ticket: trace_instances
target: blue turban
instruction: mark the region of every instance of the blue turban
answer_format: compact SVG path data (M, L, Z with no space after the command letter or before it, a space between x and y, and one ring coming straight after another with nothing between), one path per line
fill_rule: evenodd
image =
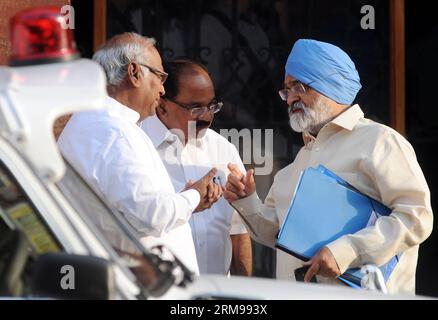
M286 75L290 75L304 84L306 84L320 93L340 104L352 104L357 94L361 88L360 78L353 62L345 52L336 46L331 44L314 40L301 39L296 42L288 58L286 66Z

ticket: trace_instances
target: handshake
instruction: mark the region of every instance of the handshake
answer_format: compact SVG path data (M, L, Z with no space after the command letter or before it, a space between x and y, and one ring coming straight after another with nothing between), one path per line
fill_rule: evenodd
M251 195L255 192L256 188L254 177L254 170L250 169L245 175L240 171L236 165L232 163L228 164L229 173L226 185L222 186L217 180L221 180L215 177L217 172L216 168L211 169L204 177L195 182L189 181L186 185L185 190L195 189L200 193L201 200L198 206L193 212L200 212L210 208L223 195L226 200L231 203L237 200L245 198Z

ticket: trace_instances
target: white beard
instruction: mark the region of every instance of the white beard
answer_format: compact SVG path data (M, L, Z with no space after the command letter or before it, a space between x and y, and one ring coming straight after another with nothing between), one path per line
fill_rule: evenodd
M293 130L297 132L306 132L317 133L323 127L331 120L330 109L324 102L324 97L318 97L318 98L313 107L313 108L306 107L303 102L297 102L293 104L293 106L289 107L289 111L290 125ZM303 110L302 112L291 113L292 110L297 108Z

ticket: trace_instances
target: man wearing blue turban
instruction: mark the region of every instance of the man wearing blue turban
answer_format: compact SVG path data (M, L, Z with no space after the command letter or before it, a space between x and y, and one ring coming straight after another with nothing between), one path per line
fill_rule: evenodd
M290 124L293 130L303 134L304 145L297 155L293 163L278 172L264 204L257 196L253 169L243 175L234 164L229 164L230 171L224 196L238 210L255 240L274 248L277 234L286 216L302 170L323 165L340 176L362 192L383 203L393 211L389 216L379 217L374 224L356 233L343 236L322 248L309 262L305 263L309 268L305 276L305 282L317 275L318 282L341 283L336 278L348 269L368 264L383 265L396 255L402 255L386 284L389 293L415 293L415 276L419 246L432 233L433 219L429 189L412 147L407 140L391 128L365 118L360 106L353 103L361 87L360 79L354 63L344 51L331 44L313 40L297 40L286 62L284 88L278 92L288 106ZM277 278L295 280L294 270L303 266L303 262L281 251L277 251Z

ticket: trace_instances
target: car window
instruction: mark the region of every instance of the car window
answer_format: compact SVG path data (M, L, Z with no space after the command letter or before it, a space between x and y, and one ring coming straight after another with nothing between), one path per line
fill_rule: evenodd
M32 295L31 284L34 263L41 254L64 251L60 243L46 224L40 213L18 182L4 164L0 162L0 296L15 297Z
M33 251L38 254L53 252L61 251L61 245L54 235L49 229L41 215L32 202L3 163L0 163L0 221L2 225L0 230L17 229L24 233Z

